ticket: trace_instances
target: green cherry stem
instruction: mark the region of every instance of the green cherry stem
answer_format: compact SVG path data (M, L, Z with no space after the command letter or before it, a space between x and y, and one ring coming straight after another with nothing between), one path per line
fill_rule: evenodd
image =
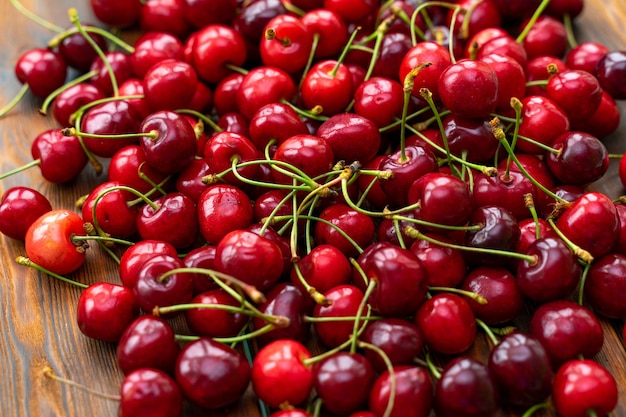
M542 14L550 2L550 0L542 0L542 1L537 8L521 32L516 39L516 42L523 43L531 28L532 28L536 21Z
M91 394L101 398L118 402L122 400L120 395L106 394L95 390L81 384L77 383L73 381L59 376L54 373L51 367L47 366L43 370L43 374L46 378L54 380L70 386L76 388L80 389Z
M0 110L0 117L4 116L19 103L29 90L28 84L23 84L17 94L4 106Z
M584 290L591 264L587 262L584 266L581 276L581 279L579 284L578 303L579 305L583 306L584 292Z
M397 383L394 368L392 362L388 356L381 348L377 346L363 341L359 341L358 345L360 348L372 350L378 354L384 362L389 376L390 385L389 390L389 400L386 407L382 417L389 417L393 411L395 404L396 395L397 391Z
M522 416L523 417L530 417L540 410L549 408L549 406L547 402L543 402L543 403L536 404L527 409Z
M109 40L129 54L132 54L135 50L135 48L110 32L101 28L93 26L83 26L82 28L84 32L97 34ZM57 47L64 39L68 37L77 33L81 33L78 28L70 28L72 29L66 30L52 38L48 43L48 47L53 48Z
M98 73L94 70L81 75L73 80L67 83L60 87L55 90L45 98L38 112L43 115L46 115L48 108L52 102L57 96L71 87L79 84L90 79Z
M435 379L439 379L441 378L441 374L440 370L433 364L431 356L429 351L425 355L425 359L427 366L428 369Z
M84 289L88 288L88 285L78 282L62 276L47 269L37 264L28 258L23 256L19 256L14 260L20 265L21 265L33 268L39 271L47 274L53 277L62 281L79 287Z
M328 305L328 301L325 296L308 283L302 273L299 267L298 262L295 262L293 266L297 277L299 281L303 286L307 292L309 294L316 304L324 305Z
M434 291L449 292L461 295L470 298L479 304L485 305L489 302L484 297L478 294L473 292L452 287L447 287L429 286L428 289L430 291Z
M591 264L594 259L592 255L587 251L574 243L557 227L552 217L548 217L547 221L552 228L557 234L579 259L583 262L587 264Z
M65 29L42 18L31 11L27 9L17 0L9 0L12 6L22 14L29 19L42 26L54 32L63 32Z
M174 112L181 114L187 114L196 117L201 120L209 126L213 131L218 133L224 131L220 126L218 126L216 122L206 115L194 110L190 109L179 109Z
M368 305L369 298L374 290L378 284L378 279L371 279L368 284L358 308L353 325L352 342L350 348L350 353L355 354L357 349L358 333L359 324L362 320L363 314L363 310L367 309L367 313L365 317L370 317L371 310Z
M569 13L565 13L563 16L563 23L566 30L566 33L569 46L571 49L575 48L578 44L578 43L575 36L574 31L572 20L572 19Z
M493 346L500 344L498 339L490 327L483 321L477 318L475 320L478 326L481 327L486 334Z

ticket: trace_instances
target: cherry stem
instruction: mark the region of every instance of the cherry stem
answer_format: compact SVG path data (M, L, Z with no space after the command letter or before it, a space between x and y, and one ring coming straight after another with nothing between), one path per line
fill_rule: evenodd
M46 366L43 370L43 374L45 377L85 391L89 393L97 396L101 398L110 400L115 401L121 401L121 396L119 395L108 394L100 392L73 381L66 379L55 374L51 367Z
M592 255L589 252L577 245L568 238L556 225L553 218L549 217L547 221L557 234L579 259L584 262L588 264L592 263L594 259Z
M389 217L397 215L411 211L419 208L420 206L419 202L417 203L402 207L393 211L384 211L378 212L370 211L356 205L351 199L348 190L348 183L345 179L342 182L342 194L347 205L362 214L372 217Z
M520 139L527 142L537 146L546 151L554 154L557 155L561 153L561 151L560 151L540 142L527 137L526 136L518 135L518 139Z
M383 133L402 125L403 122L401 118L400 119L396 118L396 120L387 125L383 127L379 128L379 132ZM420 109L413 113L406 116L406 122L407 122L414 118L422 115L431 110L427 107L425 107Z
M121 261L119 257L112 251L109 244L105 241L97 240L97 242L101 248L107 252L118 265L120 265ZM87 222L82 225L87 234L91 236L97 236L97 233L93 224ZM135 243L129 242L130 245Z
M404 233L413 238L422 240L445 247L471 252L488 254L508 257L522 260L527 262L532 265L536 264L537 260L536 256L532 256L515 252L486 248L458 245L438 240L428 236L411 226L404 227Z
M325 296L308 283L302 273L297 262L295 262L293 266L297 277L299 281L303 286L307 292L309 294L316 304L321 304L319 305L327 306L329 303Z
M323 110L321 106L317 106L312 109L308 111L300 108L296 106L292 103L285 99L281 99L280 102L283 104L287 105L293 109L297 114L305 118L306 118L321 122L327 121L329 117L321 115L321 113Z
M352 43L353 43L357 35L361 29L361 27L356 27L350 35L350 36L337 60L335 65L331 71L330 70L329 76L334 78L340 66L344 61L347 54L352 47Z
M78 282L62 276L51 271L35 263L28 258L23 256L18 256L15 260L18 264L29 267L33 268L39 271L47 274L55 278L65 282L79 287L84 289L88 288L88 285Z
M436 367L432 361L430 354L428 351L425 355L425 360L428 368L431 373L435 379L440 379L441 377L441 373L437 367Z
M417 44L416 31L419 30L415 22L417 14L422 14L427 25L431 31L435 31L432 25L432 22L426 13L424 13L426 8L432 6L437 7L437 6L453 10L460 6L446 2L440 1L429 1L423 3L416 7L412 14L411 19L411 23L410 27L412 44L415 45ZM420 37L425 41L425 36L423 32L422 32Z
M368 300L374 290L378 284L378 279L371 279L368 283L366 290L365 290L363 298L359 304L353 325L352 339L352 343L350 347L350 353L355 354L357 349L358 331L359 324L362 319L362 314L363 310L367 309L367 313L366 317L370 317L371 309L368 304Z
M550 2L550 0L542 0L542 1L537 8L521 32L516 39L516 43L517 42L521 44L525 39L531 29L537 20L541 15Z
M399 246L403 249L407 249L407 246L402 233L401 228L400 221L397 217L392 219L395 231L396 237L398 240Z
M587 278L590 268L591 264L587 262L584 266L581 276L581 279L579 285L578 304L582 306L583 306L584 290Z
M48 107L57 96L71 87L79 84L83 82L88 80L97 74L97 71L94 70L83 74L58 88L48 95L44 100L39 110L39 114L46 115L47 113Z
M79 136L88 138L101 139L124 139L133 138L148 137L155 141L158 137L158 132L155 130L149 132L143 133L136 133L114 134L96 134L81 132L78 128L74 127L66 127L61 130L61 133L65 136Z
M475 320L476 322L485 332L493 346L499 344L499 341L490 327L483 321L477 318Z
M569 47L573 49L574 48L578 45L574 32L573 24L572 19L569 13L565 13L563 16L563 23L566 30L567 39L568 41Z
M118 243L123 245L130 246L134 245L134 242L108 236L88 235L72 235L70 239L72 243L76 244L79 242L95 241L108 242Z
M447 287L431 286L427 288L430 291L438 291L455 293L470 298L479 304L484 305L488 304L488 300L479 294L473 292L452 287Z
M52 23L44 19L27 9L17 0L9 0L14 7L16 9L25 16L36 23L54 32L63 32L64 30L63 28Z
M245 308L245 305L239 306L234 306L216 303L215 304L205 303L186 303L160 307L155 307L151 314L156 316L160 316L171 313L197 309L205 309L218 310L228 312L235 314L243 314L254 317L258 317L272 324L273 328L283 328L289 326L289 319L284 316L275 316L261 313L259 316L258 311Z
M530 417L536 412L542 409L546 409L549 408L547 401L542 403L536 404L532 406L527 410L526 410L522 416L523 417Z
M68 14L70 22L75 25L80 33L90 45L98 55L102 61L106 68L109 75L112 87L113 93L113 97L117 97L119 94L117 81L112 67L106 56L102 50L99 46L93 39L85 30L80 21L77 9L73 8L68 9Z
M463 39L467 38L468 29L470 16L469 15L474 9L481 1L479 1L472 4L469 10L466 10L461 7L457 5L453 10L449 29L448 46L448 50L452 64L456 64L456 58L454 52L454 47L455 29L457 17L459 13L467 13L464 19L461 29L461 33L460 38Z
M419 73L423 69L433 64L427 61L427 63L423 63L416 67L411 69L405 77L403 81L403 105L401 117L400 144L400 149L401 153L400 162L404 162L409 161L405 151L406 133L406 127L408 110L410 99L414 86L414 82Z
M305 11L292 4L291 1L283 0L281 0L281 3L284 8L289 12L294 14L300 17L304 16L306 13Z
M197 111L190 109L179 109L174 112L181 114L187 114L192 115L203 121L205 123L215 132L218 133L224 130L219 126L209 117Z
M519 131L521 120L521 114L523 106L520 100L513 96L510 100L510 104L515 112L515 116L514 131L510 146L514 151L518 138ZM507 158L505 174L508 178L509 175L512 157L510 153L509 153Z
M444 145L446 157L450 167L452 163L451 156L451 152L449 148L449 144L443 123L441 117L435 104L432 97L432 92L426 88L420 88L420 94L426 101L430 108L433 112L440 132L442 141Z
M370 79L374 70L380 51L383 39L388 32L391 26L398 16L394 13L382 21L377 27L374 33L375 35L375 41L372 54L370 60L365 76L364 80Z
M82 28L84 32L97 34L111 41L117 46L121 48L125 51L130 54L134 53L135 49L134 47L121 39L110 32L98 27L92 26L83 26ZM66 38L77 33L82 33L78 28L72 28L63 32L51 39L48 43L48 47L53 48L57 46Z
M21 172L33 167L40 165L41 161L40 159L36 159L26 164L12 170L6 172L0 175L0 180L4 179L10 176Z
M244 75L248 74L249 71L244 68L234 65L230 63L225 63L224 66L225 67L233 71L242 75Z
M28 84L23 84L17 94L4 106L0 109L0 117L4 116L19 103L29 90L29 88Z
M320 33L314 33L312 39L312 46L308 56L307 61L303 70L300 79L298 87L298 91L300 91L302 87L304 80L305 76L310 70L312 66L315 59L315 54L319 45Z
M74 112L70 117L70 123L80 127L80 123L77 122L87 110L98 105L113 101L126 100L139 99L143 99L145 95L141 95L131 95L111 97L107 97L100 99L91 101L87 103Z
M395 405L395 401L397 392L397 383L394 368L392 363L390 359L383 349L373 344L368 343L363 341L359 341L358 346L362 348L371 350L377 353L381 358L384 362L389 375L390 386L389 391L389 402L388 402L382 417L389 417L393 411Z

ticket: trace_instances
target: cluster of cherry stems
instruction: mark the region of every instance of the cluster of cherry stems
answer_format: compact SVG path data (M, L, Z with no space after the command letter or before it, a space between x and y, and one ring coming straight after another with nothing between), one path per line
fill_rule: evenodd
M173 416L182 414L184 400L206 410L233 406L251 384L265 415L299 417L328 413L353 417L426 416L490 416L505 406L529 416L545 407L564 417L607 415L619 401L615 379L593 358L604 346L598 315L619 320L626 318L626 206L586 187L605 176L610 156L601 140L618 129L620 113L615 101L626 98L626 54L595 42L575 43L571 21L583 10L582 0L524 1L482 0L435 2L352 0L270 0L90 1L95 15L105 24L122 29L140 25L143 34L131 45L101 28L80 23L76 10L70 9L71 30L55 27L12 0L14 7L57 33L47 47L25 51L16 65L16 76L24 86L20 95L2 111L3 116L27 91L43 100L40 113L50 112L63 128L42 132L32 143L33 162L47 181L63 184L73 181L89 163L100 174L105 160L107 179L79 202L80 212L52 208L46 197L30 187L13 187L4 193L0 207L0 230L8 237L24 241L26 254L16 261L84 288L78 303L77 325L86 336L117 344L118 363L125 376L119 396L121 416ZM64 276L81 268L90 243L97 244L119 264L119 282L78 283ZM486 364L468 355L479 327L487 333L493 348ZM534 308L528 332L512 325L529 303ZM314 357L309 350L312 338L326 349ZM184 316L184 330L174 332L179 314ZM82 74L66 83L68 67ZM626 180L626 163L619 170Z

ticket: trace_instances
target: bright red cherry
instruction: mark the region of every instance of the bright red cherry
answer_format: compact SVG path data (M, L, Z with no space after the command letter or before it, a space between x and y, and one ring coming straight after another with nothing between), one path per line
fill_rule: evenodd
M140 368L126 375L122 383L120 390L121 398L119 412L119 417L131 417L139 414L152 417L165 417L181 415L183 407L183 398L180 389L173 378L164 372L156 369L148 368Z
M1 233L13 239L24 241L28 228L42 215L47 212L52 210L51 204L47 198L37 190L28 187L20 186L16 186L8 189L4 192L0 201L0 233Z

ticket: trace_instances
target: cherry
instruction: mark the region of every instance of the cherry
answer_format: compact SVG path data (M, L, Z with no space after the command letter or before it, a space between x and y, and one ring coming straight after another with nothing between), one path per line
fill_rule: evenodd
M431 242L427 240L417 239L410 247L410 251L414 253L420 260L425 267L429 286L444 287L457 287L463 280L466 274L467 270L465 259L461 251L458 249L442 246ZM441 242L452 243L452 239L442 235L436 235L431 233L426 235Z
M368 16L368 15L373 14L378 4L375 0L324 0L323 8L334 11L338 14L347 22L360 22Z
M526 77L524 68L515 60L510 56L495 54L491 54L480 57L480 60L490 65L494 71L498 80L498 88L496 110L506 113L512 112L510 101L512 97L520 99L525 96L526 88Z
M246 137L250 136L249 135L248 118L236 110L235 112L231 112L221 115L217 123L217 127L223 132L236 133Z
M554 230L546 220L539 218L536 221L530 217L519 222L520 232L521 232L520 239L518 242L517 251L520 253L525 253L530 245L538 239L542 237L551 237L555 238L558 236Z
M369 408L375 416L389 415L391 417L427 417L431 411L433 400L433 388L428 373L422 368L410 365L402 365L393 367L393 373L387 370L380 374L375 381L370 393ZM395 396L391 399L392 388L395 383ZM391 406L391 411L387 414L385 413ZM389 405L393 400L393 406Z
M188 107L196 92L198 82L196 73L192 66L182 61L174 59L165 59L153 65L145 74L143 78L144 94L146 102L150 110L154 111L163 110L175 110Z
M140 368L126 375L122 383L120 391L121 395L119 414L120 417L131 417L139 414L152 417L163 417L181 415L183 407L183 396L176 382L167 374L160 370L148 368Z
M412 220L416 218L416 211L410 211L402 214L402 219L399 220L391 218L384 218L378 226L377 233L377 240L381 242L388 242L400 247L410 248L417 239L407 234L406 230L407 226L414 226L415 224ZM403 240L401 244L400 238Z
M489 357L488 366L498 386L498 390L502 395L504 402L514 406L529 407L544 401L551 394L553 372L548 354L539 340L531 335L520 332L515 332L504 337L493 349Z
M530 323L530 333L540 340L550 357L553 366L559 366L569 360L575 359L579 355L586 357L592 357L601 350L604 338L602 328L598 319L588 308L567 300L557 300L543 304L533 313Z
M249 385L251 372L249 363L242 354L230 347L208 338L200 338L197 340L189 343L182 350L176 363L175 378L184 396L192 402L206 409L218 409L232 404L239 400Z
M570 49L565 57L565 62L568 68L573 69L586 71L594 75L599 60L603 58L610 51L606 46L598 42L590 41L582 42Z
M231 168L234 160L238 162L247 162L257 160L259 155L258 151L253 142L245 136L234 132L223 131L210 138L204 148L203 157L208 166L209 172L213 174L218 174ZM255 179L258 172L258 165L248 165L250 166L236 168L238 174L244 178ZM243 184L231 171L222 177L222 180L230 184L237 185Z
M216 23L230 25L237 14L237 8L238 4L237 0L220 0L216 1L208 0L183 0L183 10L186 21L196 29L201 29L206 26Z
M294 82L288 73L278 68L263 66L252 68L246 75L245 75L237 92L236 101L238 109L245 117L249 119L263 106L274 102L279 102L283 100L291 100L297 90Z
M326 222L316 222L314 233L316 244L329 244L336 247L348 257L355 257L358 253L358 248L339 232L339 229L348 236L360 247L367 246L373 239L375 235L375 226L372 218L342 203L338 203L329 206L320 213L319 218Z
M74 126L73 114L83 106L100 99L102 99L106 96L94 85L89 83L80 83L69 87L61 92L55 99L52 106L52 113L56 121L63 127Z
M229 232L238 229L244 229L252 223L253 213L252 203L247 195L237 187L225 184L216 184L206 189L201 195L197 205L198 211L200 230L207 243L216 244Z
M195 132L187 120L182 116L169 110L163 110L151 114L141 123L140 132L154 134L154 137L144 135L140 139L140 144L145 155L147 163L156 170L166 174L170 174L182 171L195 157L197 146Z
M126 80L119 85L118 92L120 96L135 96L139 98L130 98L125 100L136 112L142 120L150 114L144 95L143 79L131 77Z
M502 23L500 12L495 2L491 0L487 1L465 0L459 0L456 4L464 10L471 10L471 13L457 13L455 23L455 36L460 36L463 38L469 38L484 29L495 27L500 27ZM446 21L450 24L454 15L454 9L449 9ZM467 28L466 33L461 31L464 25Z
M503 20L507 21L512 19L516 19L523 18L530 16L533 12L540 4L540 0L529 0L531 1L523 0L512 1L510 0L494 0L494 1L503 18Z
M90 82L97 86L105 95L110 96L114 95L114 85L118 86L128 79L132 78L133 74L132 67L130 61L130 55L119 51L113 51L109 52L105 52L105 58L109 65L113 69L114 80L112 80L108 68L99 55L92 63L89 71L95 71L96 74L90 78Z
M222 338L229 337L233 337L240 333L248 320L247 316L241 313L235 313L218 308L221 306L236 307L241 307L241 301L236 299L231 295L221 288L217 288L196 295L189 304L197 304L207 306L214 306L217 308L193 308L185 310L185 320L193 334L203 337Z
M161 276L171 270L181 268L185 265L179 258L168 255L157 255L144 262L139 269L135 285L132 290L139 306L143 311L151 313L155 307L163 307L190 302L193 296L193 284L192 279L188 274L182 273L169 274L165 279ZM164 317L168 318L175 316L179 312L171 312Z
M266 295L266 301L259 306L259 310L264 314L271 316L275 316L285 317L289 320L289 324L285 327L275 328L270 332L259 335L257 340L263 345L267 344L280 339L290 339L305 343L309 333L309 326L304 319L304 314L310 310L306 294L293 284L284 282L280 282L271 289ZM255 329L261 329L267 324L267 320L258 316L253 318L253 325Z
M493 375L488 367L473 358L465 356L460 356L451 360L445 367L436 385L434 400L434 408L438 416L448 417L493 416L498 409L499 395Z
M0 232L5 235L13 239L24 241L28 228L42 215L52 210L51 204L47 198L38 191L32 188L23 186L16 186L7 189L2 196L0 203Z
M614 205L608 196L598 192L586 192L568 207L558 218L556 224L558 229L574 243L587 251L594 257L599 257L609 252L619 237L619 219Z
M482 61L468 60L461 60L451 65L442 72L438 82L438 90L444 106L454 114L469 118L479 118L486 117L495 110L498 100L498 77L490 65ZM458 94L460 90L464 94Z
M146 163L145 155L141 147L137 144L132 144L124 147L120 149L113 155L109 161L107 173L109 181L117 182L121 185L127 186L143 194L147 193L153 189L155 184L160 185L167 179L167 175L159 172Z
M526 94L528 96L537 96L546 97L547 95L545 87L548 81L555 69L559 72L565 71L569 68L562 59L551 56L538 56L528 61L525 72L527 77L527 82L532 84L527 85Z
M626 256L619 254L608 254L594 261L589 271L585 284L584 293L589 304L595 313L607 317L620 319L626 317L626 308L620 301L626 288L623 271L626 266Z
M125 330L136 317L138 312L136 301L132 291L124 286L106 282L100 282L89 285L81 294L78 301L76 317L78 326L81 332L88 337L107 342L118 342Z
M303 279L308 285L321 293L325 292L336 286L349 283L352 275L352 269L348 258L335 246L327 244L318 244L306 255L301 258L297 263L297 267ZM290 279L297 287L305 293L307 292L299 278L295 268L290 271Z
M585 3L581 0L556 0L553 2L551 1L546 8L545 12L555 17L560 18L567 14L573 19L577 17L582 11Z
M134 43L134 49L130 57L130 62L134 73L137 77L142 78L152 66L164 60L170 59L181 60L184 58L183 52L184 48L182 42L175 36L169 33L158 31L150 31L142 34Z
M336 160L354 161L358 161L362 164L366 163L374 157L378 151L381 143L381 136L376 124L372 121L366 118L353 113L341 113L332 116L320 125L317 131L317 135L325 139L331 145ZM358 147L354 145L358 143Z
M439 293L423 302L415 315L414 320L424 337L425 344L436 352L450 355L459 354L467 350L474 342L476 335L476 324L475 317L470 306L466 300L460 296L452 293ZM440 331L446 329L445 333Z
M152 0L148 3L144 4L140 12L139 21L140 28L144 32L159 30L170 33L179 38L184 38L191 29L189 23L185 18L183 0Z
M320 6L308 9L306 13L299 19L311 34L318 37L318 42L314 52L314 57L317 59L329 58L341 52L348 40L348 29L346 23L339 14L331 10L325 9Z
M176 249L169 243L164 241L150 240L146 239L140 241L126 249L120 258L120 263L119 272L120 278L124 286L131 289L135 287L139 272L143 265L154 256L161 255L168 255L172 257L177 257Z
M556 411L563 417L581 417L589 415L592 410L595 415L606 415L614 409L618 401L618 391L615 379L601 364L591 360L572 360L562 365L555 374L553 384L552 395Z
M116 351L117 362L122 372L126 375L137 369L144 368L151 368L161 370L173 376L176 361L181 349L175 339L175 334L170 324L162 318L151 315L142 315L133 320L126 328L119 339Z
M606 54L598 63L595 70L595 74L602 88L610 94L614 99L619 100L626 99L626 83L623 82L626 72L626 51L611 51Z
M421 354L424 343L423 337L420 331L414 323L402 318L383 318L383 319L375 321L368 325L360 340L380 348L394 366L407 365L411 365L414 359ZM365 357L369 360L376 371L381 373L386 370L385 361L373 349L365 349Z
M325 409L336 415L345 415L364 408L368 402L371 387L375 378L374 370L366 357L358 353L338 352L318 362L313 369L314 383L315 390L323 402Z
M36 219L27 230L25 237L25 250L31 261L48 270L61 275L70 273L78 269L84 263L86 247L82 243L73 241L73 236L85 236L82 218L72 211L64 209L55 209L46 212Z
M90 0L90 5L97 19L105 24L124 28L132 26L139 20L139 16L142 4L139 0L133 0L129 1L123 0L112 1L108 0Z
M381 77L372 77L359 85L354 94L354 109L355 113L371 120L380 128L388 125L393 122L395 117L400 117L403 104L403 99L402 86L397 82L392 79Z
M224 236L217 245L215 259L215 268L221 272L231 275L256 288L262 292L268 290L277 282L281 275L283 267L283 259L281 250L276 243L267 238L246 230L233 230Z
M260 60L258 46L264 34L265 27L270 20L276 16L288 14L283 4L280 0L257 0L251 2L245 3L238 13L233 23L234 29L244 37L248 48L249 57L249 61L256 63Z
M287 14L274 17L267 24L265 28L265 36L259 44L259 49L263 65L280 68L290 74L300 71L307 65L313 42L313 35L299 18Z
M602 87L596 78L588 72L579 70L568 70L559 72L550 78L546 87L546 94L552 99L563 109L571 120L578 119L583 119L592 115L600 104L602 93Z
M524 68L526 67L528 60L527 54L521 43L511 36L498 36L487 41L480 46L476 51L476 59L480 59L484 56L495 54L509 56L514 59Z
M512 321L519 316L523 309L524 305L524 298L522 293L519 288L514 275L506 269L501 267L481 267L480 266L471 270L464 279L461 286L462 289L479 295L487 301L486 305L476 302L473 298L467 297L466 299L472 309L476 318L481 320L488 325L497 325Z
M416 311L423 302L427 289L427 280L426 271L420 260L410 251L393 245L379 245L366 256L366 262L362 265L363 271L369 280L373 280L376 284L368 299L369 303L373 310L384 316L391 316L400 317L410 315Z
M145 204L140 210L136 219L137 230L142 239L159 240L169 242L176 248L185 248L190 246L195 242L198 229L198 222L196 205L190 198L183 194L178 192L173 192L154 200L153 204Z
M352 100L355 88L350 70L346 65L335 60L328 59L317 62L306 74L303 79L300 91L300 97L304 108L312 110L318 105L321 109L321 114L328 116L343 113Z
M293 108L283 103L271 103L260 108L251 118L249 124L249 137L258 150L264 150L268 143L273 139L279 144L291 137L296 135L309 133L305 123L300 118Z
M471 162L481 162L489 160L493 157L498 146L498 142L492 133L491 128L487 120L479 119L469 119L452 113L444 118L442 122L444 127L445 138L442 138L441 133L437 131L436 142L443 144L447 141L448 148L452 154L460 157L463 156L467 160Z
M122 238L128 238L132 236L137 232L136 221L138 210L137 206L129 204L135 196L130 192L120 189L120 183L113 181L107 181L95 187L83 202L81 210L83 221L97 225L98 229L112 236Z
M388 32L382 36L382 40L380 44L380 50L371 73L373 77L383 77L393 80L397 79L403 60L407 53L413 46L410 35L403 33L392 33ZM353 84L356 86L359 84Z
M81 117L80 130L77 134L86 133L82 138L85 145L93 154L107 158L111 157L118 151L126 146L136 144L138 140L136 136L115 138L116 135L130 134L134 134L138 132L141 121L140 116L132 105L123 100L115 100L106 102L89 108ZM93 137L89 135L105 135L105 138Z
M244 39L239 32L228 26L217 24L213 24L205 27L196 32L192 45L191 59L190 63L195 69L199 77L207 83L217 83L233 72L226 65L242 66L246 60L247 52Z
M498 169L497 175L493 176L488 176L481 173L475 175L474 179L472 199L475 207L491 205L497 205L509 211L514 215L516 219L521 220L530 217L531 213L526 206L525 201L525 196L530 194L536 201L537 191L533 183L523 174L519 172L503 169Z
M311 358L311 353L304 345L296 341L283 339L272 342L261 348L254 358L252 363L251 380L254 391L260 400L264 402L270 407L276 408L282 404L288 404L296 406L304 402L309 395L313 387L314 381L313 371L306 361Z
M552 100L546 97L536 96L531 95L521 99L522 107L522 116L519 128L519 135L525 137L529 138L544 145L551 146L555 139L559 136L569 131L570 127L570 122L565 112ZM526 153L537 154L545 154L546 151L533 143L522 140L516 141L516 148Z
M619 125L621 117L616 102L608 92L603 91L600 104L594 113L586 119L573 121L572 126L572 130L579 130L590 134L598 138L604 138L610 135L616 131Z
M420 92L422 88L428 89L433 95L433 100L438 101L440 96L438 86L438 81L442 72L451 65L451 58L447 49L435 42L431 41L424 41L418 43L407 52L400 66L399 73L399 81L404 82L410 71L425 63L431 63L431 65L420 69L415 78L412 91L412 95L416 97L421 97Z
M549 56L560 57L564 56L568 46L566 29L563 23L555 18L547 15L543 15L538 17L526 35L522 44L529 60L539 56ZM527 26L528 20L522 23L520 32Z
M465 244L472 247L510 251L515 251L520 235L519 225L513 214L508 210L502 207L494 205L478 207L473 213L469 223L471 225L481 225L481 229L468 231L465 237ZM482 263L486 266L501 266L507 262L506 257L492 253L473 253L468 259L472 264Z
M300 170L310 178L315 178L328 172L332 169L335 159L332 148L325 139L320 137L306 134L302 134L289 137L281 143L276 150L272 159L284 162L291 165ZM289 185L293 184L293 178L285 173L275 170L272 175L276 183Z
M314 327L317 335L322 344L330 348L336 347L349 340L354 331L354 318L358 313L365 314L365 308L360 308L363 301L364 293L354 285L346 284L336 286L323 293L325 301L323 304L316 304L312 315L317 319L314 323ZM323 319L331 317L345 317L345 320L337 321L324 321Z
M75 179L83 169L87 163L87 157L78 139L72 136L64 136L59 129L51 129L43 132L36 136L31 146L31 154L34 160L31 164L38 164L40 168L42 176L47 180L53 183L66 183Z
M19 82L28 86L28 88L36 97L43 98L47 96L65 83L67 75L67 65L60 54L49 49L39 48L36 48L25 51L19 58L15 66L15 74Z
M477 32L468 39L466 43L465 49L463 55L464 58L471 58L475 57L477 51L482 45L491 40L500 37L510 37L509 33L500 27L492 27L490 28L485 28ZM497 2L500 0L496 0L496 4Z

